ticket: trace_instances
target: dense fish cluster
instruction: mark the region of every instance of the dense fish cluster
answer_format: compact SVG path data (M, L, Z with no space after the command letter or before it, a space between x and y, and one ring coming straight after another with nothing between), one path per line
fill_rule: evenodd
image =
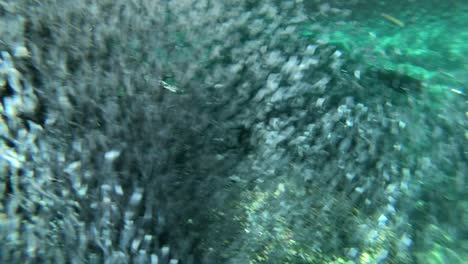
M316 37L304 39L298 32L300 25L325 12L324 7L301 1L255 1L127 0L79 1L52 0L48 1L0 1L0 138L0 263L7 263L323 263L413 263L409 253L416 235L408 219L417 206L409 201L421 195L420 179L439 168L436 161L443 155L448 161L463 160L466 150L460 149L455 154L443 147L455 142L457 138L443 137L436 120L451 130L464 116L422 118L416 111L424 96L419 89L396 89L378 78L383 74L345 58L344 52L323 37L328 28L316 23ZM443 142L421 155L412 154L424 148L416 138ZM350 15L348 10L325 9L337 17ZM466 163L454 161L454 166L464 171ZM461 127L450 131L454 135L462 131Z

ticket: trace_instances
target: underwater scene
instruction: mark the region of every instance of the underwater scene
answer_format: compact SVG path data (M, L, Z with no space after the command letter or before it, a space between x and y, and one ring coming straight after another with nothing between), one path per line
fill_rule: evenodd
M468 263L468 1L459 0L113 0L0 0L0 263L35 263L266 264L444 264Z

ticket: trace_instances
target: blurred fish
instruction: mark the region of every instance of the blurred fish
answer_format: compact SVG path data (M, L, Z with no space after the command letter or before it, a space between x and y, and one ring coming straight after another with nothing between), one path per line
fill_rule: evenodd
M385 18L387 20L401 27L403 27L406 25L400 20L399 20L396 18L390 15L383 13L381 13L381 16Z

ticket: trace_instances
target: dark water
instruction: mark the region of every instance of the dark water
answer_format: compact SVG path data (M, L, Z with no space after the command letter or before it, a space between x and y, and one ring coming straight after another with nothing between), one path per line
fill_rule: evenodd
M467 258L467 142L466 73L468 32L464 29L468 5L463 1L191 1L187 0L169 1L1 1L0 5L0 263L423 263L465 263Z

